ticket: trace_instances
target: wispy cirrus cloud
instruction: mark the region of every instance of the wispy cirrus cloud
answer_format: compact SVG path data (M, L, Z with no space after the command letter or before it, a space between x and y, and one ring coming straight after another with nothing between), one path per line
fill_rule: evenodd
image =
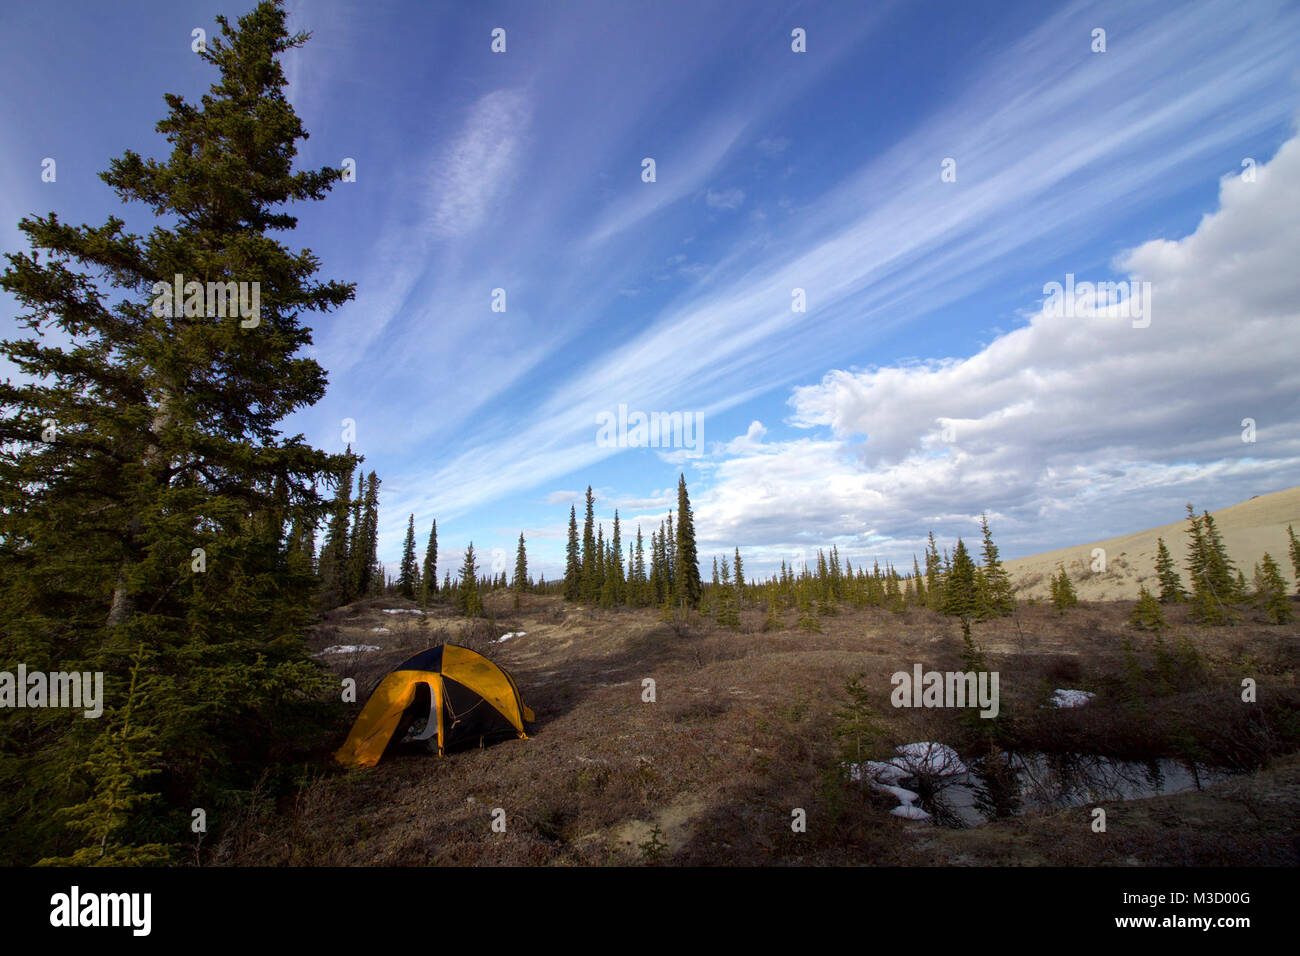
M434 167L436 173L430 191L432 210L431 229L435 237L442 239L462 237L481 227L493 202L499 202L516 174L528 129L531 110L527 96L520 90L498 90L481 97L472 107L462 130Z
M547 387L534 415L512 425L509 438L488 436L464 449L437 475L427 509L467 509L540 480L590 468L609 454L592 443L594 412L618 399L639 407L704 409L715 415L819 366L833 366L847 335L859 349L905 323L1006 280L1028 248L1045 261L1067 255L1124 203L1151 202L1189 187L1197 162L1286 118L1287 30L1242 27L1226 37L1208 29L1222 9L1204 4L1134 29L1123 50L1104 63L1085 60L1063 76L1058 65L1076 54L1078 31L1089 17L1076 7L1062 12L991 61L928 121L804 207L780 235L752 235L743 240L698 284L661 310L643 331L604 350ZM716 137L700 170L719 165L736 136ZM629 226L660 207L628 205L609 220ZM958 183L941 183L939 162L948 155L958 158ZM468 486L455 477L473 464L491 476ZM791 312L791 289L807 289L809 312ZM606 229L594 234L606 239L619 229Z

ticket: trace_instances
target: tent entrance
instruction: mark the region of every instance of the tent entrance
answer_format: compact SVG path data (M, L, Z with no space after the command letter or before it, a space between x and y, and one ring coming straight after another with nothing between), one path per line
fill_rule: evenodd
M439 709L439 695L435 691L431 682L421 681L414 685L414 698L403 714L400 725L404 732L400 737L400 744L411 745L434 752L438 751Z

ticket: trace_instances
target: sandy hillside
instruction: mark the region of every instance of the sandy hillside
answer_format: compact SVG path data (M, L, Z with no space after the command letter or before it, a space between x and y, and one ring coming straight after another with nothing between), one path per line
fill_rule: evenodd
M1184 587L1189 585L1185 571L1186 519L1128 535L1085 544L1004 562L1020 597L1047 598L1049 577L1060 561L1067 569L1081 600L1094 601L1135 599L1142 583L1154 591L1157 587L1154 568L1158 536L1163 538L1183 576ZM1295 586L1289 556L1287 527L1291 524L1300 535L1300 486L1287 490L1259 496L1213 513L1230 557L1251 581L1254 565L1267 550L1277 562L1290 586ZM1106 572L1094 574L1090 569L1094 547L1106 550Z

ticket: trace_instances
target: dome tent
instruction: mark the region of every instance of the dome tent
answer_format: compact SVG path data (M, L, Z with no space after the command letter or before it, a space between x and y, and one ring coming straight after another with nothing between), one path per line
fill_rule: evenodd
M335 760L347 766L370 767L377 764L395 733L400 741L414 721L413 741L421 742L440 755L452 747L513 736L526 739L524 723L535 719L532 711L523 704L516 684L507 672L475 651L453 644L441 644L415 655L388 673L370 696L344 744L335 754Z

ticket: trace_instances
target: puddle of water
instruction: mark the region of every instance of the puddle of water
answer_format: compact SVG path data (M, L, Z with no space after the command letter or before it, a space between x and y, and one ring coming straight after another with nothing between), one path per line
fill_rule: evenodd
M918 804L933 815L936 823L957 827L978 825L1000 815L1058 809L1106 801L1128 800L1199 790L1228 779L1229 773L1166 758L1149 761L1122 761L1091 754L1028 754L1009 754L1002 786L985 779L976 769L940 777L903 777L898 783L919 793Z

